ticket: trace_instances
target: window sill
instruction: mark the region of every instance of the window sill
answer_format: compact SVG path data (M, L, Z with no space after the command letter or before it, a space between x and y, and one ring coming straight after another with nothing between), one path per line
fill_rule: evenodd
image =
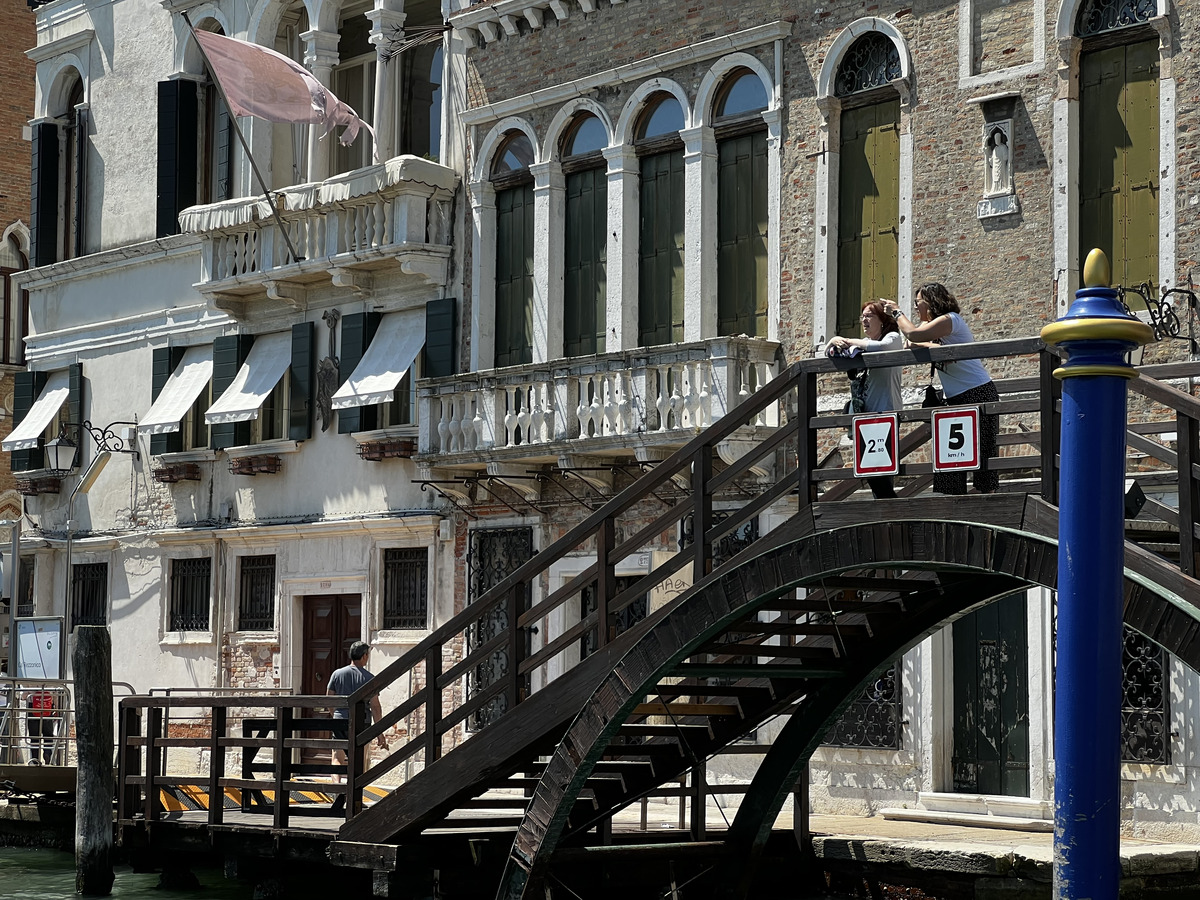
M277 440L226 448L224 451L230 459L236 459L249 457L285 454L298 452L300 448L300 442L291 440Z
M394 426L368 431L356 432L351 435L358 444L409 438L415 439L418 435L418 425L404 425Z
M218 451L206 448L160 454L155 457L165 466L180 464L214 461L217 457Z
M161 646L200 645L211 645L216 643L213 631L176 631L164 633L159 642Z
M380 644L407 645L416 644L428 637L431 631L427 629L390 629L377 631L372 644Z
M278 632L274 630L267 631L237 631L233 633L231 639L233 643L241 645L252 645L273 644L278 642Z

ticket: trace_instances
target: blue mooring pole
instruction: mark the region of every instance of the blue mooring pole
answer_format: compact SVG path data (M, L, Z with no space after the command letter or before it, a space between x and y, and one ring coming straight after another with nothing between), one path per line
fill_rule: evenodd
M1126 407L1127 380L1138 375L1125 359L1130 351L1154 338L1151 328L1127 313L1110 283L1109 262L1101 250L1092 250L1084 266L1084 284L1065 316L1042 329L1042 339L1065 350L1069 359L1053 373L1063 381L1059 495L1059 535L1056 690L1054 734L1055 785L1054 900L1117 900L1120 880L1120 718Z

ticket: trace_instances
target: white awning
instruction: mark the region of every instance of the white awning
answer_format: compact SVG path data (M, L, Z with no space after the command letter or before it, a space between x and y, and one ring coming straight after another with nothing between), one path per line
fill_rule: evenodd
M373 340L349 379L333 395L332 406L335 410L376 404L390 401L405 372L411 367L424 344L424 319L421 310L383 315Z
M169 377L149 411L138 425L139 432L145 434L159 434L179 431L181 421L210 380L213 368L212 345L190 347L185 352L181 360Z
M210 425L244 421L258 418L261 405L289 368L291 353L291 332L257 336L246 359L230 385L205 414L206 423Z
M68 370L60 370L50 374L43 389L25 417L0 445L4 451L12 451L34 448L45 430L54 419L70 393Z

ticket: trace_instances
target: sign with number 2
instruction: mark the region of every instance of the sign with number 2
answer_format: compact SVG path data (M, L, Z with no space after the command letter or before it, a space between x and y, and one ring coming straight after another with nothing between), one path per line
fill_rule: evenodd
M867 477L898 474L899 469L898 446L898 417L896 413L856 416L852 421L852 433L854 444L854 476Z

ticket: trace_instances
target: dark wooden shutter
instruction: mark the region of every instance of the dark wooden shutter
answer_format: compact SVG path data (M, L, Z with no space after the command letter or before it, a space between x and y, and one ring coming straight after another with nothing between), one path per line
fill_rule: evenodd
M312 437L313 403L316 363L314 349L314 323L310 321L292 325L292 336L291 364L289 369L290 387L289 434L290 440L303 441Z
M423 376L429 378L447 377L456 373L456 300L452 298L442 298L426 302L426 338L424 347Z
M767 196L768 166L766 133L761 131L722 140L718 147L718 334L767 337L767 237L768 229Z
M534 198L532 183L497 191L495 336L495 367L528 364L532 362L533 318Z
M639 340L642 347L683 341L684 164L683 154L680 150L643 157L641 161L639 254Z
M198 125L198 106L196 85L190 81L171 80L158 83L158 137L156 235L160 237L179 233L178 215L181 210L196 204Z
M566 179L566 206L563 328L564 332L564 356L571 357L606 352L606 283L607 175L605 169L601 167L572 173Z
M68 366L68 379L69 391L66 403L67 421L78 424L84 422L84 386L83 367L82 363L76 363Z
M219 337L214 340L213 349L214 360L212 382L212 397L214 403L232 383L249 352L254 340L252 335L241 334ZM242 422L215 424L210 427L210 446L214 449L223 449L227 447L249 444L251 437L251 422Z
M348 314L341 318L341 347L339 359L339 381L344 382L355 370L373 339L381 318L378 312ZM338 430L341 434L372 430L378 427L378 409L374 406L338 409Z
M21 371L15 374L13 419L14 427L24 420L44 386L47 375L42 372ZM18 472L44 468L44 453L40 442L36 448L13 451L11 455L11 471Z
M217 202L229 199L233 196L231 171L234 133L232 126L232 119L224 102L214 90L212 94L216 108L213 120L215 124L215 141L212 148L215 158L213 195L212 201Z
M42 123L32 126L32 141L31 222L30 226L31 258L34 266L48 265L57 262L59 161L59 127L52 123Z
M72 257L76 258L85 254L86 250L85 230L86 218L86 198L89 119L88 109L77 107L74 112L76 142L75 143L75 181L74 188L75 200L74 245Z
M152 388L152 403L157 400L170 376L181 361L184 353L184 347L163 347L153 349ZM150 453L155 456L165 453L180 452L183 448L183 434L181 430L172 433L152 434L150 438Z

